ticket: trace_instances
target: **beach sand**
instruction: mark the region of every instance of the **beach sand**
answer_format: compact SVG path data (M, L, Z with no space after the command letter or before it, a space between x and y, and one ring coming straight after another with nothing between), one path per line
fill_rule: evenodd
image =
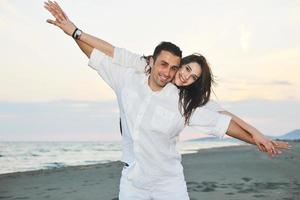
M292 142L292 150L286 150L283 154L273 158L269 158L266 154L259 152L256 147L247 145L243 146L226 147L202 150L198 153L185 155L183 157L183 162L188 189L191 200L242 200L264 199L269 200L300 200L300 143ZM111 162L113 163L84 166L69 167L57 169L5 174L0 176L0 199L29 199L40 200L44 199L51 200L116 200L118 196L118 189L122 166L120 162Z

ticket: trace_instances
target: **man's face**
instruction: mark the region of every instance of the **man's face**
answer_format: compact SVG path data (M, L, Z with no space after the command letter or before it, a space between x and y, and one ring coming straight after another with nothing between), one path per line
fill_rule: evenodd
M152 67L149 81L149 85L152 90L155 91L162 89L163 87L173 79L178 69L179 69L180 63L181 58L172 54L172 53L163 50L157 57L155 61L152 58L150 61L150 65L152 65Z

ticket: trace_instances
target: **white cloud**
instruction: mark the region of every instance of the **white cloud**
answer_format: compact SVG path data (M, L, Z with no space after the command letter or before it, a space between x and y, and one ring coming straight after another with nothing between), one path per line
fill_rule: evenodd
M7 24L3 18L0 18L0 29L6 29L4 28L8 25Z
M0 3L0 30L2 30L0 34L3 34L3 31L7 31L7 29L14 23L12 23L14 19L15 19L18 14L17 15L17 11L11 4L8 0L1 0Z
M241 24L239 28L240 34L240 45L243 51L245 51L245 52L249 50L251 43L252 34L249 30L249 29L245 24Z
M231 66L235 67L229 71L227 66L223 66L224 70L227 74L222 74L221 79L219 79L217 88L215 89L221 100L238 100L250 98L261 98L277 100L283 100L291 98L300 100L300 93L298 91L300 87L300 82L299 78L300 70L300 48L288 48L286 49L274 50L269 53L258 55L249 53L245 56L243 61L234 61Z
M2 15L7 14L14 15L18 15L18 13L15 7L7 0L1 0L0 3L0 10Z
M292 24L297 23L299 24L300 22L300 1L295 1L293 6L291 6L289 15L290 19L290 21Z
M33 140L37 138L42 138L45 140L53 139L53 135L60 134L59 138L63 140L73 140L72 135L76 134L79 139L86 140L93 136L99 139L104 138L115 138L120 135L119 128L119 115L117 101L96 102L90 101L60 101L48 102L22 103L0 102L0 132L1 140ZM237 115L257 128L267 135L278 135L286 133L295 129L299 128L299 119L300 101L276 101L261 99L252 99L254 100L232 101L228 101L221 103L224 108ZM86 133L91 133L87 138Z
M99 102L85 101L55 101L51 102L21 103L13 102L0 102L0 134L1 140L35 140L38 138L45 140L51 140L55 134L60 136L54 139L65 140L72 140L75 138L71 135L77 135L77 139L87 140L92 136L99 139L104 138L109 138L113 139L120 135L119 130L119 114L115 112L116 108L118 107L116 101ZM90 136L86 136L88 132Z
M68 1L59 1L75 23L91 34L98 36L118 46L127 47L131 50L147 54L152 52L155 45L162 39L167 39L176 43L184 50L184 54L199 52L207 56L215 72L223 78L237 79L241 80L241 86L253 92L237 92L233 93L220 82L223 91L231 101L236 96L247 98L263 88L253 87L247 87L247 80L263 81L284 80L295 83L295 88L300 86L297 82L299 71L295 66L299 66L299 54L284 57L275 53L272 44L282 43L285 48L297 47L298 43L291 38L289 43L279 41L277 35L269 35L270 31L265 25L267 24L274 28L282 30L282 38L288 38L292 33L297 34L298 26L285 27L288 17L288 12L276 12L290 6L281 7L277 1L271 9L264 10L259 1L234 3L225 1L217 8L214 1L201 3L194 1L190 5L179 1L173 4L172 10L165 12L161 6L155 16L150 16L137 1L133 2L121 2L125 7L114 7L120 4L116 1L79 1L75 3ZM3 56L0 61L1 69L0 99L5 100L32 101L47 101L57 99L92 100L105 99L114 99L113 92L91 72L85 69L87 62L72 40L68 38L58 29L49 25L44 21L51 16L43 7L43 1L22 1L0 0L0 27L6 27L5 31L0 32L2 38L8 38L0 44L8 48L0 52ZM273 90L276 94L287 93L289 97L293 96L294 88L282 90ZM221 9L223 12L210 12L213 8ZM155 1L149 8L154 8L160 1ZM275 55L267 59L265 52ZM251 16L257 8L259 15ZM199 12L197 4L201 5L201 12ZM270 95L262 92L256 95ZM183 14L182 9L190 11ZM105 12L96 12L101 8ZM34 37L34 41L25 39ZM89 7L88 11L81 8ZM267 37L269 45L265 43ZM173 13L182 13L177 16ZM276 21L282 22L274 25ZM20 34L20 28L22 32L22 38ZM173 27L179 23L178 27ZM18 54L18 59L14 56Z

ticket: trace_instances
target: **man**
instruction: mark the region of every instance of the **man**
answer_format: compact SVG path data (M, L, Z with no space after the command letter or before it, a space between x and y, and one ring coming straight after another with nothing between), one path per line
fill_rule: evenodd
M59 27L67 34L73 37L83 52L90 58L89 65L96 70L105 81L115 92L118 100L123 127L125 129L123 136L123 156L122 160L129 164L122 172L122 177L120 183L119 199L163 199L182 200L189 199L183 173L183 169L181 163L181 158L176 148L178 136L184 126L184 122L183 118L178 110L178 91L176 87L169 82L174 78L176 72L180 65L181 51L177 46L171 43L164 42L157 46L149 63L152 68L149 76L140 73L136 73L133 69L126 68L121 66L115 65L112 58L118 49L106 42L78 30L61 9L57 3L47 2L46 7L56 19L56 21L50 20L46 21ZM208 133L222 137L227 131L227 134L241 139L248 142L254 143L253 138L250 137L233 122L230 117L211 111L205 108L199 108L193 114L191 121L191 126L202 127L207 127L204 130ZM267 151L272 154L278 153L273 145L267 141L263 141ZM94 48L90 46L96 39L98 46Z

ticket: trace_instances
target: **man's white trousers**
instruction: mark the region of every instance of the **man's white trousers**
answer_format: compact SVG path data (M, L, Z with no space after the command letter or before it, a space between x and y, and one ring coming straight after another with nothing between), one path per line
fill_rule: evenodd
M120 181L120 185L119 200L189 200L186 183L184 178L162 178L158 180L154 180L149 183L143 187L138 187L134 185L132 181L128 180L127 175L127 168L123 168L121 179Z

